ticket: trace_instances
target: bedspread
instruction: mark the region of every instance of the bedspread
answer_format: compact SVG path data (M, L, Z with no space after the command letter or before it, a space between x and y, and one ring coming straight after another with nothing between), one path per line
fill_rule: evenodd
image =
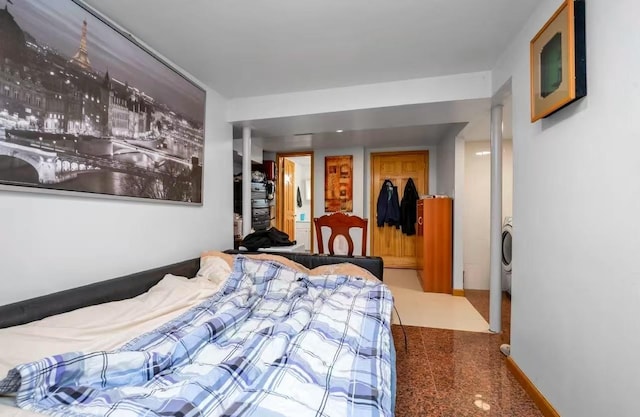
M304 416L392 416L391 404L390 321L392 295L385 285L351 277L335 275L311 276L291 270L276 262L252 260L238 255L231 276L223 288L208 300L158 329L134 339L117 351L87 353L71 352L16 366L0 384L0 393L16 392L17 404L23 408L55 416L243 416L247 417Z

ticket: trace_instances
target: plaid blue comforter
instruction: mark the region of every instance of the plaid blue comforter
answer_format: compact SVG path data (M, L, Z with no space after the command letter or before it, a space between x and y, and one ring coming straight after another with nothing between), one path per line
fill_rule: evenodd
M295 417L392 416L391 398L390 319L393 297L385 285L346 276L311 276L293 271L273 261L260 261L238 256L231 276L221 290L205 302L165 325L130 342L115 352L68 353L17 366L0 383L0 393L16 393L17 404L22 408L56 416L191 416Z

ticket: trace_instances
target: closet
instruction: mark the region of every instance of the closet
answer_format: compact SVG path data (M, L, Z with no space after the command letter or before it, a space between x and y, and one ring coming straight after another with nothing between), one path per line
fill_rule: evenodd
M273 171L268 164L274 161L265 161L264 167L258 164L252 164L251 197L251 228L255 231L266 230L271 227L272 220L275 216ZM242 216L243 205L242 174L241 172L234 176L234 213L239 216ZM243 236L236 235L237 239Z
M267 183L259 179L251 182L251 212L252 216L251 220L251 228L255 231L268 229L270 226L270 202L267 198ZM242 192L242 179L234 179L234 213L240 216L242 215L242 207L243 203Z
M453 212L452 199L447 197L433 197L419 200L417 204L416 252L418 271L423 290L427 292L452 293L452 260L453 256L452 233L453 224L452 219Z

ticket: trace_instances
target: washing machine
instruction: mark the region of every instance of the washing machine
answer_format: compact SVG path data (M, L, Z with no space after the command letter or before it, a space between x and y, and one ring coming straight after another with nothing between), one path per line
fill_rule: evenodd
M512 218L507 216L504 220L502 230L502 289L511 295L512 262Z

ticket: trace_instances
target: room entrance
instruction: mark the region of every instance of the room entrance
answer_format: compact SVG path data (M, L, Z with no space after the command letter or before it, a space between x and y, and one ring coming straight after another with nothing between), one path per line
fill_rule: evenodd
M406 236L401 230L391 226L377 227L377 203L380 192L385 180L390 180L398 188L399 199L402 199L404 188L409 178L413 179L419 195L428 194L429 151L409 151L407 152L371 153L371 191L370 195L371 231L371 256L381 256L384 260L385 267L396 268L409 268L413 269L417 268L416 249L416 236Z
M276 192L276 227L289 235L290 240L296 240L298 244L303 243L305 251L313 251L313 229L312 225L313 215L313 152L299 152L297 153L280 153L276 156L278 169Z

